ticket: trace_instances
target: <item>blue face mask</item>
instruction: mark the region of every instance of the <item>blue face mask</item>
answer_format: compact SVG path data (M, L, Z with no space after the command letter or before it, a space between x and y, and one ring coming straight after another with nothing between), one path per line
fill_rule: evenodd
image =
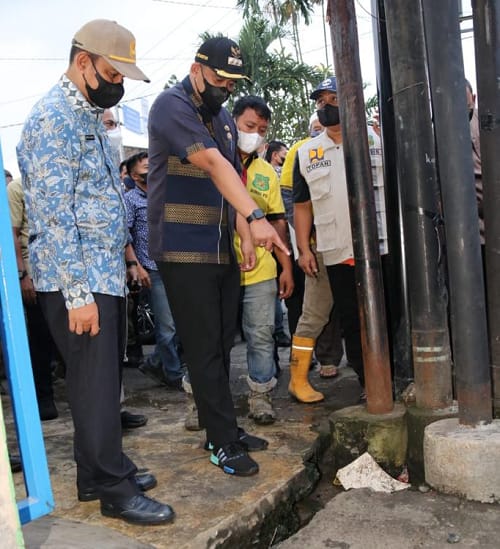
M322 130L317 129L315 130L311 130L310 133L310 137L313 138L321 134L322 132Z

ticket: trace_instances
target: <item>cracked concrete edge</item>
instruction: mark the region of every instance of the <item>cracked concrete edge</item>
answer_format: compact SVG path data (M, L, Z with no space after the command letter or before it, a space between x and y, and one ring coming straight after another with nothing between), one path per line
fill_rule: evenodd
M267 517L282 502L288 500L293 493L302 493L305 486L310 480L306 464L302 464L281 486L277 487L256 502L249 504L236 515L232 514L209 529L202 532L195 537L187 544L183 545L180 549L206 549L224 546L248 534L263 524Z

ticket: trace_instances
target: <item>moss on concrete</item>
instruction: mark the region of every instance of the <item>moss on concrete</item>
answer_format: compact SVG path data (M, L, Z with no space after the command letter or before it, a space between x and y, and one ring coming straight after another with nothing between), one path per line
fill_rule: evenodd
M390 414L376 415L368 414L364 406L355 406L342 409L335 412L330 416L333 450L336 469L343 467L353 461L365 452L369 452L381 467L391 475L398 475L406 461L407 443L407 431L404 405L396 404L394 409Z

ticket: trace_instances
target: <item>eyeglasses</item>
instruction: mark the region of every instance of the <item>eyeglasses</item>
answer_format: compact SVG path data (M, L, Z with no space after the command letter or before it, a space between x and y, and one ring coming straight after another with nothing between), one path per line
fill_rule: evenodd
M117 127L117 123L113 120L106 120L102 122L104 124L106 128L113 128Z

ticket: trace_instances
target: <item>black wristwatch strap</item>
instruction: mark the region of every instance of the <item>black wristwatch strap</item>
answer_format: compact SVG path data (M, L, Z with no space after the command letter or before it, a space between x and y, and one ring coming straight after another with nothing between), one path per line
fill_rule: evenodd
M250 223L255 220L261 219L265 217L265 215L261 208L256 208L246 219L248 223Z
M19 281L23 280L28 274L26 270L21 270L23 271L18 271Z

